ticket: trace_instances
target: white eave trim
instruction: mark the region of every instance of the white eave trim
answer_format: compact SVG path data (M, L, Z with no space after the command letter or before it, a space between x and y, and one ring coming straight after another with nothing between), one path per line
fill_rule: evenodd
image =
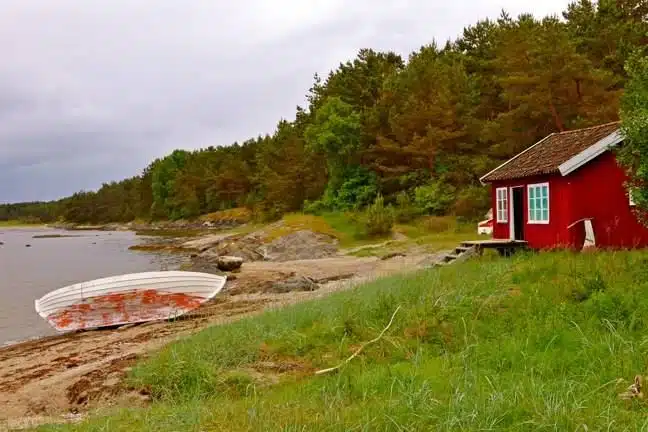
M549 138L556 134L554 133L548 135L539 141L513 157L500 165L481 177L479 179L481 184L483 185L487 184L482 180L485 178L519 157L525 153L529 151Z
M620 130L617 130L600 140L594 144L568 160L559 166L559 170L562 176L565 176L576 170L594 159L612 147L623 141L623 137Z

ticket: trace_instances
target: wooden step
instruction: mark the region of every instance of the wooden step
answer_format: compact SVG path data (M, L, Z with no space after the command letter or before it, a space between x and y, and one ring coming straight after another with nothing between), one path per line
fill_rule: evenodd
M455 254L458 255L462 253L464 253L472 249L471 247L461 246L459 246L455 248Z
M446 254L442 259L443 262L448 263L453 261L457 259L458 257L457 255L453 254Z

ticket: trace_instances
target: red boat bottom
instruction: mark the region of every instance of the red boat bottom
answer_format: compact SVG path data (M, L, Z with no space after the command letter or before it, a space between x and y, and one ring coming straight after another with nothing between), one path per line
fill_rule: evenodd
M205 298L179 293L167 293L154 290L147 290L113 294L85 299L84 303L75 304L48 316L47 320L59 331L66 331L100 327L129 323L167 319L175 317L197 308L204 302Z

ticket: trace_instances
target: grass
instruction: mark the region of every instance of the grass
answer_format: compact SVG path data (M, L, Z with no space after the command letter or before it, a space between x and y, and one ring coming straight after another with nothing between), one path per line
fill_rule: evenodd
M342 248L354 247L375 242L382 239L378 238L369 238L365 235L363 226L359 219L359 215L351 212L345 213L338 212L334 213L325 213L319 216L298 213L288 214L283 217L279 226L270 230L266 238L268 242L296 231L303 230L309 230L318 233L329 235L336 238Z
M641 252L578 254L555 252L536 255L524 254L508 259L488 257L449 267L382 279L355 289L227 325L213 327L166 347L130 372L131 385L149 391L156 401L148 409L124 409L97 416L78 425L41 427L41 431L192 431L303 430L348 431L424 430L447 431L508 430L512 431L579 430L646 430L648 409L643 402L620 400L617 396L636 374L645 374L648 355L648 255ZM336 365L360 346L380 333L398 306L402 306L383 339L368 347L339 372L315 377L315 370Z
M392 231L397 234L402 234L403 238L384 242L374 247L370 245L353 251L351 255L360 257L377 256L381 257L396 253L406 253L414 247L431 253L454 248L463 241L478 239L474 223L459 223L455 217L423 217L406 224L396 224Z
M0 221L0 228L24 227L42 227L46 225L42 223L31 223L23 221L17 220L6 220L4 221Z
M300 230L307 230L335 237L339 242L340 247L344 249L355 248L379 243L387 240L392 236L374 237L367 236L365 227L362 221L362 215L354 212L330 212L318 216L299 213L285 214L279 224L263 224L250 222L236 228L224 230L218 232L245 235L260 229L266 229L265 241L270 242L278 238ZM457 245L461 240L475 240L475 224L459 224L454 217L424 217L407 224L395 225L392 231L407 236L409 240L406 245L423 245L431 251L451 248ZM191 229L154 229L137 231L136 235L166 237L194 237L206 234L213 231L205 228L193 228ZM363 256L395 252L394 246L405 246L404 242L398 242L378 248L364 249L353 254ZM231 211L219 212L209 215L213 220L239 217L243 218L247 215L238 208Z
M216 223L226 221L235 221L241 223L247 223L251 221L253 217L252 211L248 209L243 207L239 207L215 212L203 215L199 217L200 220L212 222Z

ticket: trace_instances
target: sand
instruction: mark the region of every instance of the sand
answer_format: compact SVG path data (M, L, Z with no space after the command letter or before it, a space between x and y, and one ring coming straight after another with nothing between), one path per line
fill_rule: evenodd
M0 348L0 429L25 427L45 423L73 421L80 419L90 411L118 405L123 406L145 405L150 402L148 396L127 387L123 379L134 364L175 339L189 335L209 326L222 324L254 315L269 309L323 297L333 292L351 288L364 281L387 275L414 270L437 259L442 255L413 254L386 259L339 256L310 260L289 261L280 263L263 261L245 263L239 272L231 274L224 290L212 301L179 320L129 325L114 329L88 331L49 337ZM315 291L272 292L275 284L298 277L307 278L318 285Z

